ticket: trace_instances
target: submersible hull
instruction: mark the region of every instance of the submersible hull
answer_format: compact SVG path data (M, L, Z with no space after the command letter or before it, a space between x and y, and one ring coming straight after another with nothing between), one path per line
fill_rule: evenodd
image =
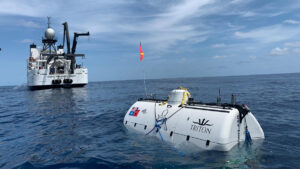
M197 103L188 101L190 94L186 91L188 90L178 89L172 91L170 98L166 101L153 99L141 99L132 105L125 115L123 123L127 129L133 131L146 135L155 136L171 144L176 147L189 144L194 146L200 150L206 150L229 151L237 144L244 141L250 136L251 140L260 139L264 139L264 133L260 125L250 110L238 105L231 105L227 104L219 105Z

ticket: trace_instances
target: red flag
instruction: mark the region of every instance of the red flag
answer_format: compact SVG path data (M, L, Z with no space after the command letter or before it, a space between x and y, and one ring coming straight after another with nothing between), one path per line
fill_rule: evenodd
M144 53L141 46L141 42L140 45L140 61L142 61L144 57Z

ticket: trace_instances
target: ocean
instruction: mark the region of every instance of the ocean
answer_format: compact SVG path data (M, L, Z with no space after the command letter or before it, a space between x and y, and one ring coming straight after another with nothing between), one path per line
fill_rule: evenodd
M209 102L216 102L220 87L222 102L230 102L232 92L237 95L237 103L245 103L251 110L265 132L265 140L255 142L250 146L238 145L228 152L211 151L187 153L181 156L158 138L131 133L127 131L123 125L123 117L132 104L139 98L144 97L144 86L142 80L117 81L105 82L92 82L82 88L73 88L51 89L31 91L27 89L25 85L17 86L4 86L0 88L0 168L139 168L265 168L300 168L300 74L279 74L275 75L263 75L193 78L186 78L146 80L148 93L155 94L156 98L166 98L172 89L182 86L188 89L196 101Z

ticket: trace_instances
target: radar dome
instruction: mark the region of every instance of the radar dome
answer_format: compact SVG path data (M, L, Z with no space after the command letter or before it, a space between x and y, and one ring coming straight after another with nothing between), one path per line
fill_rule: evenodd
M45 35L46 39L52 39L50 40L54 39L55 35L55 33L54 29L50 28L49 28L45 31Z

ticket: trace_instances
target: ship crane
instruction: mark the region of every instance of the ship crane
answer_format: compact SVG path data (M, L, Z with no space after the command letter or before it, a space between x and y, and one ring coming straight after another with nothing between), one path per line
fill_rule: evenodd
M63 42L63 46L64 48L65 40L66 38L67 50L67 55L64 55L69 59L71 59L71 71L73 74L76 62L75 57L78 56L84 57L84 55L80 54L75 55L77 45L77 41L79 36L88 36L90 35L89 32L85 33L80 33L74 32L74 37L72 47L72 54L70 51L70 38L69 34L68 23L66 22L63 23L64 27L64 31Z
M68 23L66 22L65 21L62 25L64 26L64 30L63 41L63 47L64 49L65 39L66 39L67 43L66 41L67 47L67 54L70 54L70 39L69 34Z
M85 33L80 33L74 32L74 36L72 48L72 54L75 54L76 49L77 45L77 40L79 36L89 36L90 35L89 32Z

